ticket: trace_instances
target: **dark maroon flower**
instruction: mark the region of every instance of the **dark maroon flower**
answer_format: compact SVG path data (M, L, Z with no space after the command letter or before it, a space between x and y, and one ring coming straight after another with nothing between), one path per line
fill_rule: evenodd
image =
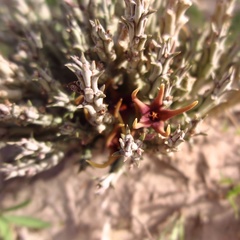
M164 129L164 122L173 117L188 111L198 104L198 101L195 101L189 105L185 107L178 109L174 110L164 109L163 102L163 101L165 86L164 84L161 84L159 91L157 96L150 105L144 103L137 98L137 94L139 90L140 89L137 89L132 92L132 99L140 111L141 113L141 117L139 122L138 123L136 118L133 124L133 128L137 129L145 127L147 128L152 127L156 132L161 134L161 135L166 137L170 135L170 125L168 125L166 131Z

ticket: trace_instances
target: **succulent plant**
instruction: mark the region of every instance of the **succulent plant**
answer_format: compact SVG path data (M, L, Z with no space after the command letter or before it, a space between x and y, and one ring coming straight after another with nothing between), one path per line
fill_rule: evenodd
M195 142L193 137L203 133L197 129L200 122L216 107L222 107L234 91L239 93L239 54L240 44L230 38L230 27L234 4L234 0L218 1L210 22L202 23L198 30L192 25L187 13L193 3L189 0L163 1L135 0L62 1L26 0L10 1L2 0L0 46L2 53L0 57L0 128L2 161L0 171L7 179L18 176L32 176L59 163L65 157L69 157L73 152L78 154L82 170L91 165L97 168L110 167L109 173L99 180L99 192L103 192L129 167L138 166L147 154L154 151L159 157L177 151L180 144L185 141ZM104 163L96 162L92 151L96 143L100 143L108 154Z

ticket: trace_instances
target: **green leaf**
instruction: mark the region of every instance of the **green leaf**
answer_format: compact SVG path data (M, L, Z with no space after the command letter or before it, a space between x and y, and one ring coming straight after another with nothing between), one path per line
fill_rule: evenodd
M180 218L173 220L170 225L166 226L162 231L160 237L159 236L158 240L184 240L184 220L181 216Z
M170 238L170 240L184 240L184 224L182 219L180 218L175 224L173 229L172 230Z
M234 188L229 191L227 195L227 198L236 197L240 195L240 184L239 184L235 186L234 187Z
M202 26L202 24L204 21L204 16L203 14L196 5L192 5L187 11L186 14L191 20L189 24L190 24L194 27L196 28L200 26Z
M56 0L46 0L46 3L50 6L55 6L57 2Z
M13 233L9 224L1 215L0 217L0 239L3 240L14 240L13 235Z
M29 200L31 199L27 200L21 203L11 207L3 209L2 212L4 212L13 211L18 209L23 208L29 204L31 201Z
M240 184L237 185L231 190L227 193L227 198L233 209L235 214L235 217L238 218L239 216L239 208L236 202L236 198L240 195Z
M228 185L226 186L234 184L234 181L230 178L225 177L220 180L220 184L224 185Z
M4 215L4 219L9 223L14 224L20 226L29 227L27 228L41 229L50 227L50 223L45 221L43 221L39 219L27 216L18 216L8 215Z
M232 19L230 30L231 32L234 36L234 37L238 36L239 32L240 16L240 11L238 11L240 10L236 11Z

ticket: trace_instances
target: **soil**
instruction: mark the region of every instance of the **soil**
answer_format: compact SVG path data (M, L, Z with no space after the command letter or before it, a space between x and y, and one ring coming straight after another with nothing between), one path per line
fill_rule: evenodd
M182 239L180 238L170 238L174 234L172 230L176 230L176 226L184 226L184 240L235 240L240 239L240 220L237 216L227 197L229 192L240 180L240 153L239 128L238 121L240 114L239 107L216 119L209 119L204 121L200 128L207 136L196 136L193 143L183 143L179 152L174 153L172 157L158 157L154 155L145 156L141 166L131 170L119 178L114 187L101 194L96 194L96 182L95 177L103 175L105 171L88 168L85 172L78 173L78 167L73 159L68 159L56 167L31 179L17 178L1 184L0 201L2 207L11 206L27 199L31 199L31 203L26 207L15 212L16 215L29 215L51 222L52 227L39 231L35 231L25 228L16 228L19 239L28 240L100 240L142 240L146 239L155 240ZM228 177L235 183L227 186L221 182ZM239 204L238 197L235 204Z
M234 210L227 197L229 193L240 181L240 127L239 123L240 115L240 106L216 118L204 120L200 130L208 135L196 137L192 143L183 143L180 150L169 157L165 156L145 155L141 166L130 171L120 177L114 187L101 194L97 194L96 177L101 176L106 172L90 168L83 172L79 173L75 162L76 158L67 159L54 168L38 175L31 179L17 178L4 182L0 178L0 209L20 203L27 199L31 199L31 203L23 209L16 210L13 214L33 216L50 222L52 227L38 231L25 228L15 228L18 239L26 240L154 240L240 240L240 220L237 216L238 209ZM198 1L201 8L208 13L213 9L214 1ZM184 238L173 237L178 224L184 226ZM234 183L229 185L223 184L223 180L230 178ZM235 200L238 207L240 203L238 196ZM105 161L106 156L98 156L101 160Z

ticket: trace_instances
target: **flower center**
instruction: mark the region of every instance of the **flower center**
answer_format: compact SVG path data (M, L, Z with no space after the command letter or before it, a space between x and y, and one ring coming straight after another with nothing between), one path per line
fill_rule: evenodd
M154 121L159 121L160 120L159 115L157 112L151 111L148 116L150 119L150 120L156 122Z

